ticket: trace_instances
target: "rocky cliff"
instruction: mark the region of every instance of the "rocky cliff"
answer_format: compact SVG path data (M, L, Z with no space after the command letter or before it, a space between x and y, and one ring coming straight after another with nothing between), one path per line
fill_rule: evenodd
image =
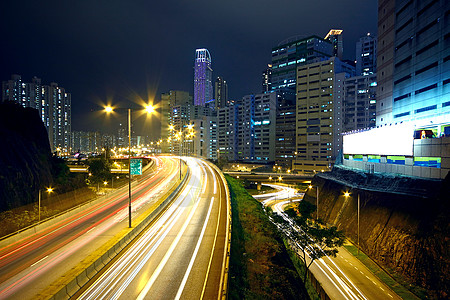
M0 152L0 211L2 211L37 201L39 189L49 185L52 181L52 171L51 152L48 139L47 132L42 122L36 109L28 108L24 108L12 102L0 103L0 139L1 143Z
M432 298L447 298L450 287L448 279L450 275L449 260L449 221L450 176L448 175L444 181L440 181L383 174L369 174L339 167L335 167L332 172L320 174L314 177L312 184L319 187L319 217L329 224L334 224L340 229L345 230L347 236L357 244L357 218L358 194L360 199L360 248L381 265L389 269L393 269L416 284L428 290ZM304 199L316 205L315 190L309 190ZM351 192L349 197L343 196L346 191Z

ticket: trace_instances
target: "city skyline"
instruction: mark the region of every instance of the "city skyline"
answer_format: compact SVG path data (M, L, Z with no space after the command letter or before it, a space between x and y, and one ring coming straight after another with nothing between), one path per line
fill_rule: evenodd
M20 74L26 81L36 76L47 82L57 81L73 94L73 130L87 130L99 126L98 120L89 113L107 100L117 103L130 99L156 97L171 90L184 90L193 94L193 73L192 64L195 48L206 47L214 56L214 78L220 74L229 82L229 99L238 99L248 94L260 92L260 75L271 59L269 49L290 36L315 34L324 37L330 28L342 28L344 32L344 57L354 59L354 43L368 32L376 33L376 1L365 3L354 1L337 5L329 3L313 4L283 2L279 4L291 8L283 13L253 5L252 1L241 3L237 9L232 4L218 3L176 3L171 1L155 5L151 4L89 3L83 1L72 5L57 3L7 3L2 11L2 31L6 47L2 62L1 79L8 80L12 74ZM20 8L22 18L6 12L16 11ZM223 11L222 17L214 17L213 11ZM320 20L308 12L315 12L322 14ZM334 6L333 10L323 11L324 6ZM200 22L205 30L197 30ZM267 22L267 16L274 22ZM263 25L267 30L261 31ZM39 17L42 13L45 20Z

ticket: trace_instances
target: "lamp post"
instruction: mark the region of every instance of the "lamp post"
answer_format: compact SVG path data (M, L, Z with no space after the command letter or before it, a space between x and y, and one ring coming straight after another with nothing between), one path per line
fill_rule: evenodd
M42 190L40 189L39 188L38 199L38 223L40 223L41 216L40 212L41 208L41 194ZM54 189L50 187L46 189L47 193L50 194L53 190Z
M131 112L132 112L131 108L127 108L128 116L128 158L129 168L128 172L129 182L129 203L128 207L129 215L129 228L133 227L132 226L131 215L131 204L132 200L131 195ZM154 108L152 105L148 105L144 108L149 115L153 112L154 112ZM114 109L110 106L106 106L108 107L105 107L105 112L108 113L112 113Z
M319 187L317 186L308 185L310 186L307 188L312 189L314 186L316 189L316 220L320 219L319 218L319 213L318 215L319 209Z
M357 253L359 256L360 240L360 196L358 192L357 197ZM349 197L350 195L350 193L349 192L345 192L344 195L345 197Z

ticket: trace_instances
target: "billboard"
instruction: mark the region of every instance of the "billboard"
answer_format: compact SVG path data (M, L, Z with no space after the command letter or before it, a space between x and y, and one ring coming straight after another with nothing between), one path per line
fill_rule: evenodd
M364 131L348 134L343 136L343 154L349 154L386 155L396 155L413 156L414 129L413 125L407 124L400 124L398 125L385 126Z

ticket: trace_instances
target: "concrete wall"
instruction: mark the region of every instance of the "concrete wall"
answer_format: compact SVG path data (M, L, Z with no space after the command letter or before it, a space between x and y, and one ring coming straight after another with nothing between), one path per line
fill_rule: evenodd
M428 167L414 166L414 162L413 157L405 157L405 165L388 164L386 161L386 157L381 157L381 163L376 163L368 162L366 154L363 158L363 161L359 161L344 159L343 164L346 166L363 170L372 170L375 172L379 172L399 174L410 176L429 178L444 179L450 170L450 137L441 137L443 138L423 139L418 139L414 140L414 157L441 157L441 168Z

